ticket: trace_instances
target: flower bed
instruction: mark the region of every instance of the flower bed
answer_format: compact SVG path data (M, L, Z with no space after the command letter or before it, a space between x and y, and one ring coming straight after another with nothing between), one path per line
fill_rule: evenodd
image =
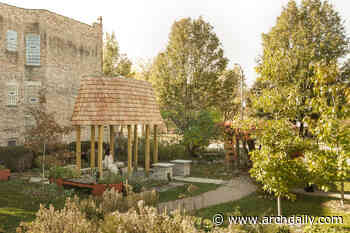
M56 183L59 186L63 187L64 185L83 188L88 188L92 189L92 194L95 195L99 196L103 194L105 190L113 188L115 188L118 192L122 192L123 190L123 184L122 182L115 184L92 184L73 181L71 181L66 179L56 178L58 179L50 178L50 182L52 183Z

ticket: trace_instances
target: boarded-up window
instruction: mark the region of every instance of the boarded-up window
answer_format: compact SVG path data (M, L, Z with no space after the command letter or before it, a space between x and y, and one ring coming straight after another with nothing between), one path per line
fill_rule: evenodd
M13 52L17 51L17 32L13 30L8 30L6 34L7 44L7 50Z
M11 106L15 106L17 105L18 89L17 85L8 85L8 105Z
M26 37L26 64L32 66L40 66L40 35L34 34L27 34Z

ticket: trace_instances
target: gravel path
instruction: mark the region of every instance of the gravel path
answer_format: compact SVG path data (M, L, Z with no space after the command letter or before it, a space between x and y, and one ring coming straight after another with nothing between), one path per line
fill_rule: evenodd
M227 183L215 190L204 193L198 196L181 199L178 200L161 203L158 206L158 210L162 211L166 208L168 210L173 210L180 207L183 210L189 211L203 208L211 206L240 199L250 194L256 190L256 186L252 183L248 177L242 176L233 179L227 182Z

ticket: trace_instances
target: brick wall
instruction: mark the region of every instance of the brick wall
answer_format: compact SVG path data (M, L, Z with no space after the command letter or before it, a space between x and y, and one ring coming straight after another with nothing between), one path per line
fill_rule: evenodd
M70 120L72 113L75 99L79 86L79 80L81 76L97 72L101 72L102 54L102 26L99 22L90 25L56 14L46 10L34 10L24 9L0 3L0 120L0 146L6 146L9 138L16 138L21 142L22 138L21 136L28 121L25 116L25 107L31 104L28 98L35 97L39 87L47 89L47 95L48 111L55 111L57 119L62 125L70 125ZM25 34L32 33L40 35L40 66L26 66L26 47ZM18 104L14 107L7 106L8 84L18 84ZM6 42L6 32L14 29L17 33L17 52L7 51ZM87 129L83 135L83 141L91 134Z

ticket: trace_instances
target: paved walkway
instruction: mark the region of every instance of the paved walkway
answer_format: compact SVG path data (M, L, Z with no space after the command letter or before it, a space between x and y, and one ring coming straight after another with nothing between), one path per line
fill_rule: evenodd
M179 181L191 182L198 183L203 183L220 184L225 184L229 182L230 181L226 181L217 179L199 178L193 177L188 177L174 176L173 179Z
M341 196L340 193L336 192L323 192L321 191L307 192L302 189L297 189L293 190L294 193L305 194L303 195L317 196L330 197L339 198L340 200ZM344 194L344 198L348 200L350 200L350 194Z
M204 193L198 196L192 197L161 203L158 206L158 210L162 211L166 208L168 210L173 210L180 207L182 210L185 209L188 211L199 209L223 203L240 199L250 194L256 190L256 186L250 181L248 177L242 176L243 177L238 177L226 182L224 185L215 190Z

